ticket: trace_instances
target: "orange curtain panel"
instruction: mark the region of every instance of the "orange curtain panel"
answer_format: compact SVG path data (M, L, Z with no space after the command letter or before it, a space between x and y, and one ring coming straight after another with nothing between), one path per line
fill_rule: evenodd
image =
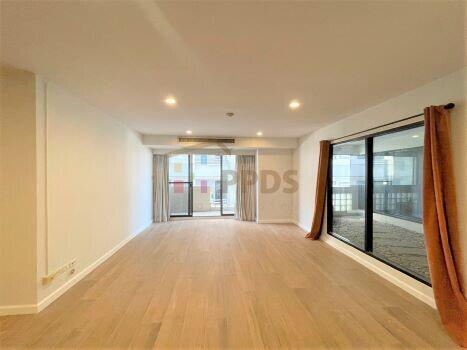
M320 143L320 150L318 170L316 187L315 200L315 207L312 225L310 232L304 237L315 240L319 239L321 233L324 216L325 205L326 199L326 193L328 176L329 158L331 142L323 139Z
M467 302L462 289L461 254L459 241L460 235L457 220L456 198L450 140L450 130L449 111L442 106L431 106L424 109L425 127L424 152L423 207L423 221L427 253L433 289L437 306L442 322L452 337L459 345L467 347Z

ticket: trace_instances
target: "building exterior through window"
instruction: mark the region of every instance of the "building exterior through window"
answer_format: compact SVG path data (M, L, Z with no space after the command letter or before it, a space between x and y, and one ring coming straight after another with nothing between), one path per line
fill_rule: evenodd
M360 250L428 284L430 280L422 224L422 194L424 125L407 126L401 130L389 131L382 134L371 135L361 139L348 141L332 145L330 168L331 178L328 198L332 198L329 209L328 228L329 233Z
M235 163L236 159L235 155L220 155L196 154L190 155L186 154L182 155L174 155L169 157L169 194L170 212L171 216L210 216L233 215L235 210L236 190Z

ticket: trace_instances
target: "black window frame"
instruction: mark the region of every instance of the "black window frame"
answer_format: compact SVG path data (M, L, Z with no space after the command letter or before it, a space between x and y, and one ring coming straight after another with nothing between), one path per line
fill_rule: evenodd
M422 283L431 287L431 282L427 280L423 277L407 269L380 256L373 254L373 162L373 142L374 138L383 135L396 133L402 131L424 126L424 121L417 122L358 137L348 139L331 144L329 155L327 187L327 233L333 237L375 259L409 276ZM364 250L347 239L334 232L332 226L333 222L332 189L333 149L335 145L342 144L353 141L361 141L365 140L365 188L366 192L365 209L365 235Z

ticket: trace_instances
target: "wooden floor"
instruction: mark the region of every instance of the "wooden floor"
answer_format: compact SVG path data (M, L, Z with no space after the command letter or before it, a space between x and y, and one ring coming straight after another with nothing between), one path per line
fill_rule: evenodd
M7 348L193 348L223 348L227 347L250 348L448 348L455 347L441 327L437 314L434 310L322 242L303 239L303 231L292 225L261 225L222 219L200 219L158 224L133 240L59 299L38 315L1 317L0 347Z

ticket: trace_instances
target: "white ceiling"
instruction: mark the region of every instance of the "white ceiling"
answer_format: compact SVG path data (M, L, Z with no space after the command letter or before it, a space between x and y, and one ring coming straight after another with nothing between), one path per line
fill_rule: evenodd
M1 62L41 74L140 132L152 134L182 134L188 129L193 130L193 135L240 136L254 136L261 129L265 136L296 137L405 92L461 68L466 65L466 1L411 1L362 2L312 1L307 2L173 1L162 2L140 1L1 1ZM175 95L180 103L177 109L168 109L162 101L169 94ZM288 111L287 104L291 98L299 98L305 105L298 111ZM231 110L236 116L229 119L223 115Z

